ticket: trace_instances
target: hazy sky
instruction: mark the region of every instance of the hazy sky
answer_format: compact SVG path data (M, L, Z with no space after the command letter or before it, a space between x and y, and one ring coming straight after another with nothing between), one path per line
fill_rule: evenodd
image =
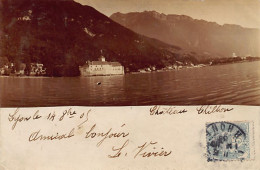
M154 10L161 13L170 14L182 14L190 16L197 19L203 19L209 21L213 21L222 24L226 23L235 24L241 25L245 27L255 27L260 28L260 0L74 0L84 5L88 5L93 7L105 15L110 16L112 13L119 12L125 13L130 12L141 12L145 10L149 11Z

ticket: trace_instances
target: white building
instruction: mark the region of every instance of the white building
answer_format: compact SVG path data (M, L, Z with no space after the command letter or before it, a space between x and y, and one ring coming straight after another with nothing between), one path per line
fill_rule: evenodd
M124 74L124 67L118 62L108 62L104 59L106 58L102 56L99 59L99 61L87 61L85 65L79 67L79 69L82 77L83 76L97 76L114 75L120 75Z

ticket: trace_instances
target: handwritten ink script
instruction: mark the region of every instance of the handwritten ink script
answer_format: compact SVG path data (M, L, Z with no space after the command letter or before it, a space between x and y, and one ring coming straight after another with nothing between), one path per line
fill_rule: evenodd
M166 107L162 108L161 106L153 106L150 110L150 115L162 115L166 114L171 115L179 114L183 114L187 112L189 112L185 109L178 109L175 107Z
M94 142L94 146L101 149L101 148L109 146L110 148L109 152L105 152L108 158L130 157L134 159L142 158L169 157L174 155L172 148L167 148L167 142L165 142L159 138L146 138L146 135L142 136L141 140L137 142L133 141L136 132L130 131L129 128L129 124L126 120L116 121L112 117L113 123L108 123L106 127L95 118L95 111L88 109L80 111L70 108L59 110L54 109L47 112L42 110L30 110L30 113L23 112L18 107L16 110L8 114L8 123L9 121L11 131L15 132L21 130L26 132L26 141L31 143L63 141L71 141L78 136L82 140ZM207 115L224 113L233 111L234 109L230 107L220 106L222 105L206 106L191 107L157 106L158 105L148 108L150 109L145 111L155 118L158 116L170 116L172 117L187 114ZM153 129L150 129L150 133L153 133ZM23 130L27 126L31 127Z
M198 108L196 109L199 115L200 114L206 114L221 113L229 112L233 110L234 110L234 108L228 107L224 107L220 105L216 105L212 106L209 105L205 106L196 107Z
M158 142L154 142L150 141L152 142L146 142L142 145L138 146L135 150L137 151L134 154L134 158L141 157L145 158L154 157L166 157L172 154L172 151L165 151L163 147L159 148L157 148L158 146ZM129 142L129 140L126 140L123 144L123 145L117 148L118 147L114 147L112 148L113 152L116 152L112 155L108 155L109 158L116 158L121 156L122 155L127 156L128 153L127 152L123 152L126 147L128 146Z
M150 114L151 116L168 115L177 115L186 114L189 112L193 113L195 111L193 110L188 110L188 109L184 107L164 106L158 106L156 105L150 108ZM229 112L234 110L234 108L230 107L225 107L221 105L201 105L203 106L198 106L196 109L197 114L206 114L222 113Z
M256 169L259 167L259 160L260 156L258 152L260 138L258 134L260 125L259 114L259 107L221 105L175 106L156 105L152 106L130 107L82 107L70 106L66 107L28 108L0 108L0 151L2 156L0 156L0 169L20 169L32 170L37 169L83 169L186 169L214 169L216 164L223 163L231 168L235 167Z
M131 157L134 159L141 158L167 157L172 155L172 150L168 149L164 146L154 139L143 139L143 143L137 143L130 145L131 137L132 134L127 130L127 125L123 122L118 124L118 126L109 127L103 127L102 125L94 121L96 120L90 120L90 115L94 112L90 109L83 112L78 112L70 108L58 113L54 111L50 113L45 113L38 110L31 113L27 113L21 112L18 107L14 112L8 115L8 120L11 125L11 131L14 131L21 126L31 123L45 121L44 127L39 127L31 128L26 140L30 143L35 142L52 142L56 141L69 140L74 138L78 136L82 137L82 140L91 140L96 142L96 148L100 148L104 145L108 145L111 147L110 152L106 154L108 158ZM68 123L66 128L59 129L59 123ZM58 128L54 128L50 131L46 131L46 126L53 126ZM73 126L71 127L70 121L72 121ZM167 111L170 113L171 111Z

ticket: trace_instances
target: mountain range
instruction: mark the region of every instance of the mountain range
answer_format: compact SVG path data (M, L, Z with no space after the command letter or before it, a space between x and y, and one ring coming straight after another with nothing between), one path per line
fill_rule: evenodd
M102 54L109 61L118 61L130 71L134 71L143 68L152 66L158 68L162 68L166 65L175 63L177 61L196 62L199 57L180 48L178 46L170 45L161 41L138 34L122 26L96 10L89 6L85 6L70 0L1 0L1 31L0 58L6 58L10 62L18 63L21 62L26 63L39 62L44 64L47 69L48 76L74 76L79 75L78 66L82 65L88 60L97 60Z
M47 70L48 76L79 76L79 67L89 60L97 60L101 55L105 56L107 61L118 61L129 71L134 71L149 67L154 67L158 69L178 63L189 64L196 64L207 61L210 58L225 57L234 52L238 54L243 53L249 53L256 56L256 43L259 41L256 39L257 29L248 29L237 26L228 25L222 26L217 24L204 21L195 20L186 16L168 15L160 14L156 12L150 12L123 14L119 13L114 14L109 18L90 6L80 4L72 0L1 0L0 7L0 66L3 66L3 62L24 63L28 66L32 63L43 63Z
M153 11L145 11L143 12L119 13L112 14L110 18L123 26L132 30L137 33L150 37L155 38L169 44L177 45L184 49L204 54L209 54L214 57L231 57L234 53L238 56L260 56L260 50L259 46L260 42L260 30L255 28L244 28L238 25L234 25L228 24L220 25L214 22L210 22L203 20L194 19L188 16L182 15L167 15Z

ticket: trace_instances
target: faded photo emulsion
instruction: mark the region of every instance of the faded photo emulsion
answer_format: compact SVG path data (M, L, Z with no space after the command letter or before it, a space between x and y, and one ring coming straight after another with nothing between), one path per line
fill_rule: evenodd
M148 0L12 0L0 0L0 169L6 170L35 169L39 170L102 169L171 169L179 170L200 169L247 169L258 170L260 166L260 106L260 0Z
M260 39L259 0L243 1L207 0L203 1L193 0L188 1L180 0L169 0L161 2L157 0L137 2L132 0L122 1L118 0L104 1L80 0L76 1L68 0L1 0L1 36L0 67L1 71L0 84L1 89L0 100L1 107L77 106L129 106L152 105L192 105L209 104L260 105L259 89L260 81L259 65L260 49Z

